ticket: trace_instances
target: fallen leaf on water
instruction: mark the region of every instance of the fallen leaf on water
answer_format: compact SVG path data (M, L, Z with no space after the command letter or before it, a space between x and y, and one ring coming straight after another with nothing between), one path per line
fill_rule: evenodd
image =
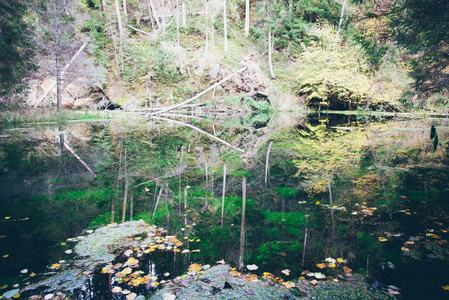
M314 204L319 205L321 203L318 201Z
M317 263L317 267L321 269L326 268L326 264L322 263L318 264Z
M4 255L1 257L5 258L9 257L9 254L5 254L7 255Z
M264 278L267 279L274 279L274 275L273 274L268 272L264 272L263 275Z
M445 290L449 290L449 285L446 285L441 287Z
M353 270L348 267L344 266L343 268L345 273L348 273L353 272L351 271Z
M13 298L17 298L16 299L20 297L21 294L19 293L14 296L13 297Z
M378 240L382 242L388 241L389 240L383 237L378 237Z
M314 274L315 278L320 279L324 279L327 277L325 275L319 272L317 272Z
M409 249L403 246L402 248L401 246L401 250L405 252L411 251Z
M51 265L50 268L51 269L56 269L60 267L60 264L59 263L55 263Z
M126 268L122 270L122 273L126 275L131 274L132 273L132 269L130 267L126 267Z
M118 293L122 291L122 288L120 287L114 287L111 291L114 293Z
M288 269L284 269L286 270L282 270L281 273L285 274L287 276L291 275L290 274L290 270Z
M397 291L390 289L388 289L388 293L394 295L398 295L401 294Z
M317 280L314 279L310 281L311 284L315 286L316 285L319 283Z
M334 263L337 261L333 258L329 257L325 259L325 261L330 263Z
M129 294L131 292L129 290L125 289L126 290L122 290L121 293L125 295Z
M194 242L196 240L194 239L189 239L189 242Z
M225 264L225 262L223 258L222 260L218 261L217 260L217 264Z
M159 286L159 282L155 281L151 282L150 285L151 287L155 287Z
M199 264L191 264L188 269L190 271L198 271L202 269L202 266Z
M281 283L283 284L288 288L294 288L296 286L295 283L291 282L292 281L289 281Z
M337 258L337 263L342 263L345 261L341 258Z
M257 270L258 268L258 266L254 264L250 265L247 265L247 269L251 271Z
M74 251L73 250L69 250L71 249L64 251L66 254L70 254Z
M29 275L31 277L37 276L36 275L36 274L34 272Z
M4 285L0 287L0 289L5 289L9 286L8 285Z
M135 293L131 293L127 295L126 298L128 300L134 300L137 296L137 294Z
M163 299L164 300L175 300L176 298L176 296L174 294L170 293L164 293L162 297Z
M191 252L190 251L189 249L185 249L180 252L184 254Z
M20 271L20 273L25 274L28 272L28 269L24 269Z
M6 219L7 220L8 220L12 217L8 216L4 218Z
M334 263L329 263L326 265L330 268L335 268L336 266L336 264Z
M177 248L175 248L174 247L173 252L177 253L175 252L180 252L181 250Z

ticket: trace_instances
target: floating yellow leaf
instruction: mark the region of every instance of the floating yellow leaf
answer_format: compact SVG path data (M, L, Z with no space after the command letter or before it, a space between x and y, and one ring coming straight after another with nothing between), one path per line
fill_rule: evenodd
M122 291L122 288L120 287L114 287L111 291L114 293L118 293Z
M317 200L316 205L319 205L320 203L320 201L318 201Z
M287 220L285 219L281 219L282 222L285 222Z
M178 240L179 241L175 242L175 246L179 247L183 245L183 243L182 242Z
M195 239L189 239L189 242L194 242Z
M405 212L406 215L411 215L411 213L409 212Z
M378 237L378 240L382 242L388 241L389 240L383 237Z
M0 289L5 289L9 286L8 285L4 285L0 287Z
M34 272L29 275L31 277L37 276L36 275L36 274Z
M138 241L142 239L142 237L136 237L135 240Z
M197 238L196 242L200 242L202 240L198 239Z
M436 222L434 223L440 226L442 226L444 224L440 222Z
M8 216L4 218L6 219L7 220L8 220L12 217Z
M348 267L344 266L343 268L345 273L348 273L353 272L351 271L353 270Z
M126 298L128 300L134 300L137 296L137 294L135 293L131 293L127 295Z
M341 258L337 258L337 263L342 263L345 261Z
M441 287L445 290L449 290L449 285L446 285Z
M268 272L264 272L263 275L264 278L267 279L274 279L274 275L273 274Z
M409 249L403 246L402 248L401 246L401 250L405 252L408 252L409 250Z
M17 298L16 299L20 297L20 293L19 293L14 296L13 297L13 298Z
M150 285L151 287L155 287L159 286L159 282L155 281L151 282Z
M181 250L177 248L175 248L174 247L173 252L177 253L175 252L180 252Z
M126 275L127 275L132 273L132 269L129 267L125 267L127 268L123 269L122 273Z
M198 271L202 269L202 266L199 264L192 264L190 265L188 270L191 271Z
M326 268L326 264L324 263L319 263L321 264L317 264L317 267L321 269Z
M115 275L116 277L121 278L125 277L127 275L122 272L117 272Z
M60 264L59 263L55 263L51 265L50 268L51 269L56 269L60 267Z
M149 189L150 188L145 187L145 189L144 187L145 191L147 191L148 193Z
M336 267L335 263L329 263L326 265L330 268L335 268Z
M5 258L9 257L9 254L5 254L7 255L4 255L1 257Z

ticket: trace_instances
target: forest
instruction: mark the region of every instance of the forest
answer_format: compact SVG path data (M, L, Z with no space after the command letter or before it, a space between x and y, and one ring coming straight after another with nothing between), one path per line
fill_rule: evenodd
M347 110L366 109L390 111L407 111L418 109L446 112L448 77L448 4L442 0L408 0L392 1L374 0L236 1L125 1L67 0L61 1L9 0L0 2L1 19L0 46L1 104L9 110L20 107L62 106L76 108L103 105L106 99L119 106L130 109L174 104L201 91L241 66L247 66L245 78L232 84L218 86L214 94L219 103L226 103L229 92L252 95L260 91L269 96L279 109L302 107L318 109ZM84 101L79 98L94 99L94 104Z
M448 104L449 62L449 2L442 0L117 0L0 0L0 299L201 299L424 299L447 299L449 295L449 126Z

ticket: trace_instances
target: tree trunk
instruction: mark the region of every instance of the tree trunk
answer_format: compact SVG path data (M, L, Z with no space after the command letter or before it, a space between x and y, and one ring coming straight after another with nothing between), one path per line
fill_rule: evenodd
M115 0L115 4L116 14L118 25L119 30L120 40L122 40L124 36L124 33L122 23L120 11L120 9L119 5L118 0Z
M244 265L243 260L244 256L245 236L245 220L246 200L246 177L243 177L242 182L242 210L241 229L240 242L239 263L239 270L243 270Z
M205 0L205 31L206 35L205 39L205 57L207 57L208 53L208 5L207 0Z
M227 17L226 0L223 0L223 15L224 33L224 53L226 54L228 49L227 40Z
M251 1L247 0L245 2L245 31L244 33L246 38L249 34L249 18L250 2Z
M184 224L186 227L187 223L187 200L188 192L187 194L188 187L185 187L184 192L184 216L185 214Z
M306 226L304 239L303 252L301 266L302 267L304 267L305 257L307 243L308 233L308 229L306 224Z
M338 39L338 37L341 27L342 22L344 14L344 13L346 2L346 0L344 0L343 4L340 18L337 32L336 34Z
M275 76L273 71L272 60L272 44L271 27L270 25L268 40L268 49L269 63L269 67L270 75L272 79L275 79ZM269 18L271 21L273 12L272 0L270 0L269 3Z
M124 15L126 19L128 13L127 12L127 4L126 0L123 0L123 5Z
M226 164L224 164L223 167L223 184L222 201L221 218L221 227L223 227L224 213L225 196L226 186Z
M131 196L130 203L130 221L134 220L133 219L133 196Z
M182 25L184 28L187 27L186 22L186 9L185 0L183 0L182 5Z

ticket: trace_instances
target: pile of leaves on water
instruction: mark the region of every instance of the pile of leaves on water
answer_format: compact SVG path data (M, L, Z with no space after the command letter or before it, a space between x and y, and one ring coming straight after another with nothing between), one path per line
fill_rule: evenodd
M26 286L15 285L14 290L9 290L1 295L0 299L25 299L31 297L35 299L97 299L108 298L108 289L117 288L111 292L118 292L120 284L129 288L121 288L121 295L127 295L126 298L130 299L138 295L131 290L147 285L154 289L159 283L157 277L152 274L148 274L149 258L155 250L170 252L172 256L177 253L184 254L191 253L189 249L182 249L183 243L174 236L163 236L165 229L149 225L141 220L127 222L119 224L113 224L99 228L95 232L87 231L88 235L67 240L68 243L77 243L73 249L66 250L67 254L76 254L75 258L65 261L60 261L49 266L50 272L45 274L39 274L31 279L42 277L36 282L31 284L27 282L20 284ZM104 281L95 285L95 281Z
M180 241L177 237L165 235L164 229L149 225L142 220L115 224L99 228L95 232L89 231L87 235L68 240L68 243L77 242L73 249L68 249L65 253L77 253L73 259L59 262L49 266L51 277L43 277L32 284L24 282L1 295L0 299L50 299L54 300L71 299L97 300L106 299L123 299L132 300L155 299L270 299L395 299L389 292L372 287L350 273L350 269L344 266L344 261L326 259L326 263L318 264L319 269L343 267L345 274L334 279L319 272L304 271L304 277L294 278L286 268L278 278L271 273L258 271L257 265L247 265L246 270L256 273L241 273L220 261L217 266L194 264L188 263L200 249L192 250L186 248L189 243ZM185 270L189 264L187 273L181 276L175 277ZM38 274L34 279L44 275Z
M192 263L187 274L178 277L168 283L149 299L161 299L271 299L396 299L386 292L372 287L360 280L353 279L352 281L343 282L308 280L303 279L295 280L294 279L288 280L288 272L283 272L286 278L274 277L272 273L264 272L261 277L251 273L245 274L236 271L235 269L223 264L212 267L208 265L204 266Z

